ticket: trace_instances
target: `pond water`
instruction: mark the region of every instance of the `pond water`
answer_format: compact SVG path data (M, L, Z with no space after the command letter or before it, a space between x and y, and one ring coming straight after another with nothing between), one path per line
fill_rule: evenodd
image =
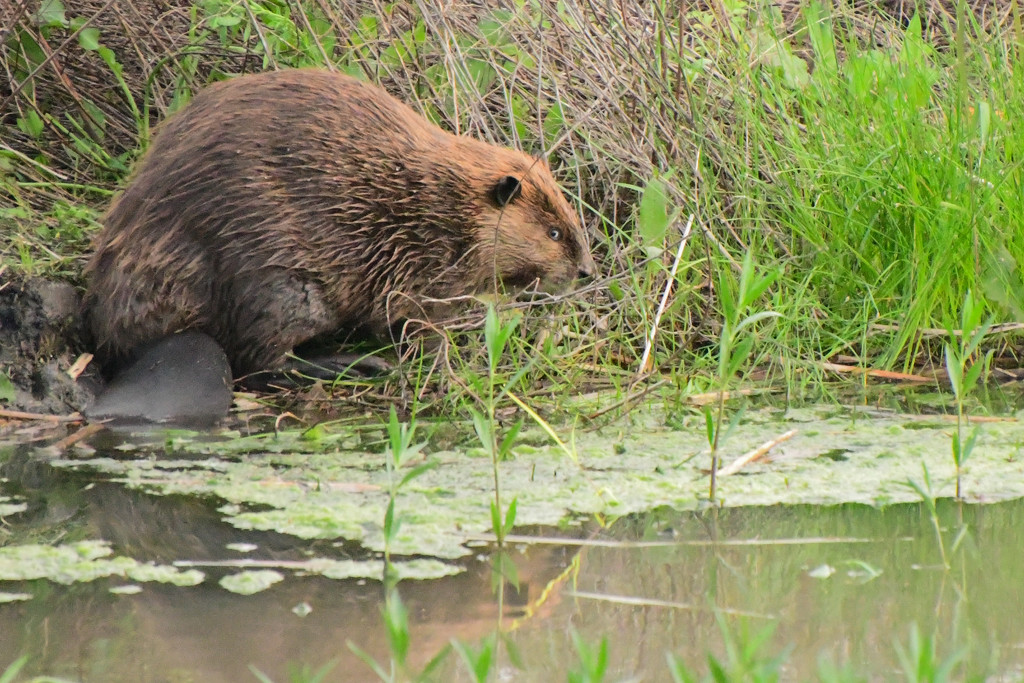
M726 643L766 638L756 656L763 663L782 655L782 680L819 680L822 659L872 680L904 679L898 648L909 649L912 629L935 646L936 661L959 656L956 679L1019 680L1024 676L1024 521L1016 420L988 425L967 488L972 499L1003 502L959 504L940 498L935 515L905 480L927 463L936 492L947 496L950 423L883 415L851 417L823 407L818 415L792 412L790 425L750 416L732 438L738 451L796 423L814 439L792 445L784 457L723 480L723 494L734 507L701 509L697 444L685 423L654 431L641 449L621 425L578 438L580 466L563 463L562 486L606 487L621 479L614 501L626 513L602 527L583 505L563 501L561 526L518 526L509 554L518 571L518 589L506 582L500 601L492 587L493 546L484 543L488 512L481 502L475 527L455 515L455 545L434 539L417 513L435 503L457 509L456 496L429 479L399 497L397 510L432 551L412 552L435 563L423 574L442 578L401 581L398 591L409 612L412 668L421 667L454 639L475 646L495 630L505 633L495 680L560 681L581 664L573 636L593 646L608 638L608 680L671 681L666 656L671 652L697 672L705 672L708 652L726 661ZM123 443L100 441L74 460L21 444L0 445L0 598L0 668L26 655L25 675L47 674L84 682L258 681L252 665L277 682L289 680L289 670L337 662L325 681L379 680L349 647L350 642L386 663L389 655L382 618L383 592L378 576L377 531L364 519L355 537L328 513L316 528L306 510L290 521L273 516L304 505L345 514L331 495L354 498L381 518L378 462L352 465L345 446L320 435L303 460L284 442L279 453L242 449L211 455L202 437L162 436L160 453L134 451ZM509 492L543 486L542 461L556 457L541 447L524 450L507 470ZM230 591L219 580L245 569L275 570L280 581L250 596ZM451 652L431 680L472 680L461 660ZM671 451L672 477L689 498L654 478L656 452ZM536 505L520 493L520 520L530 525ZM851 483L845 493L853 502L842 503L842 485L821 483L846 476ZM471 476L435 467L471 490ZM317 472L315 485L291 473L293 468ZM254 494L264 489L291 491L283 500ZM517 489L517 465L532 472L523 489ZM54 547L68 552L73 559L38 554ZM446 463L486 459L440 455ZM593 444L603 442L616 467Z

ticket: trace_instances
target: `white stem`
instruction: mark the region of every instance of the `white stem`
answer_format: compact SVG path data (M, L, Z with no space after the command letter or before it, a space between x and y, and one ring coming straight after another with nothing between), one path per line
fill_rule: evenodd
M691 214L687 222L668 277L645 347L639 364L638 375L643 375L646 371L662 315L667 305L672 288L675 281L678 268L693 225L695 215Z

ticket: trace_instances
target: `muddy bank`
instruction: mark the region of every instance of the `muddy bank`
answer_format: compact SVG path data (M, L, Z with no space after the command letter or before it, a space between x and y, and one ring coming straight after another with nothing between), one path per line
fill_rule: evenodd
M98 372L91 364L76 378L68 372L88 348L82 322L79 292L68 283L37 278L24 279L0 273L0 408L51 414L68 414L82 410L92 399L99 385Z
M26 279L12 278L0 284L0 408L32 413L59 414L83 413L89 421L102 420L116 424L160 423L200 427L210 426L228 414L232 399L232 377L225 353L214 340L200 333L175 334L140 348L111 381L105 383L97 363L90 361L90 346L78 290L67 283L36 278Z

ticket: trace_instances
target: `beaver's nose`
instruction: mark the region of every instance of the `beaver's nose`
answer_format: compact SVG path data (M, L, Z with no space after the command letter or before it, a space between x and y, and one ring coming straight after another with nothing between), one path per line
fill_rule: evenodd
M578 278L582 280L588 280L595 276L597 271L597 267L592 255L588 252L583 257L578 265Z

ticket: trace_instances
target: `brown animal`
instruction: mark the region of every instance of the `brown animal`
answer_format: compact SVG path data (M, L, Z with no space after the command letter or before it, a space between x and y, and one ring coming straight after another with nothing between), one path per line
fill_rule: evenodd
M236 376L283 366L287 352L307 341L358 327L380 334L404 319L444 314L440 300L494 290L497 277L506 287L558 291L595 269L584 230L550 173L547 163L523 153L443 131L382 90L347 76L320 70L293 70L235 77L202 90L189 105L162 124L127 189L112 203L88 269L87 313L101 359L118 359L145 342L182 330L205 331L224 347Z

